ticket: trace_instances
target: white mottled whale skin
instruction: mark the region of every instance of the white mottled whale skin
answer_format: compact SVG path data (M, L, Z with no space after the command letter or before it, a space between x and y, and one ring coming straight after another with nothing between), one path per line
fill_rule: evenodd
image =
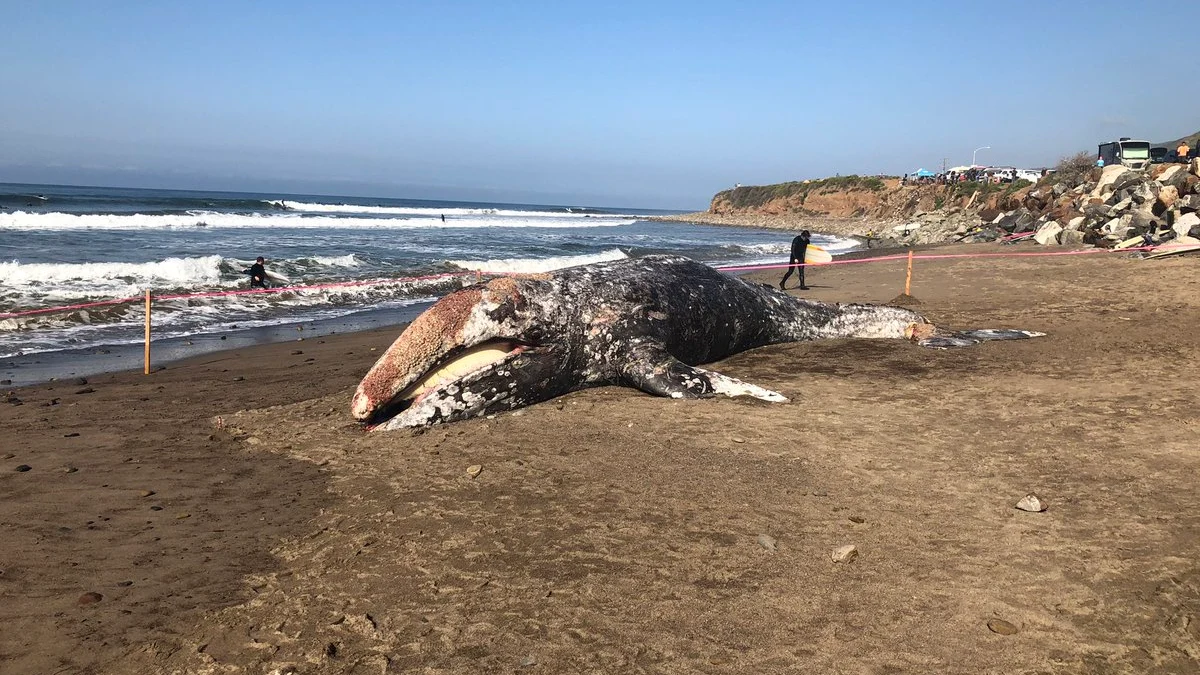
M910 339L932 347L962 346L985 340L1027 338L1041 334L1022 331L999 330L940 333L918 313L898 307L805 301L769 287L726 275L706 265L676 255L648 257L582 266L547 274L499 278L447 295L414 320L364 377L352 399L351 414L376 429L416 427L459 420L522 407L587 387L622 384L656 395L692 399L720 393L783 401L782 395L697 367L749 349L778 343L848 337Z

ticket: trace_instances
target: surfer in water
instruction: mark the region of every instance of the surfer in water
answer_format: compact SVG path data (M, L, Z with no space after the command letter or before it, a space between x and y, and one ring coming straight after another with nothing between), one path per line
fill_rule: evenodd
M783 278L780 283L781 290L786 290L785 286L786 282L793 272L797 273L799 284L798 288L801 290L810 290L805 284L804 267L804 261L807 249L810 242L810 232L804 229L800 234L793 239L791 247L791 255L789 261L789 266Z
M264 258L260 256L256 258L255 263L247 269L243 270L243 274L247 274L251 276L250 288L268 288L266 281L266 273L264 263Z

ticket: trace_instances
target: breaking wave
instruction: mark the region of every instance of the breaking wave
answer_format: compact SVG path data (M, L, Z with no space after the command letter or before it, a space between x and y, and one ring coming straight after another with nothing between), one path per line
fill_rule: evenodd
M527 210L481 207L477 208L449 207L445 208L385 206L381 205L336 204L301 202L286 200L274 200L266 202L271 206L297 212L321 213L374 214L413 216L422 216L440 219L444 215L447 219L474 216L488 216L500 218L557 218L592 219L617 218L626 219L639 217L633 214L610 213L589 209L579 209L566 207L550 210Z
M44 299L71 297L124 297L138 293L139 288L147 286L183 287L195 285L215 285L221 281L221 255L187 258L169 258L159 261L140 263L107 262L101 263L21 263L17 261L0 263L0 285L7 290L35 290Z
M329 229L348 228L373 229L460 228L573 228L630 225L638 219L633 216L579 218L572 214L542 214L518 211L483 215L472 214L448 218L443 222L439 216L398 218L321 216L293 213L247 214L195 211L182 214L73 214L56 212L44 213L17 211L10 213L0 213L0 229L34 231L77 230L142 230L188 228L286 228Z

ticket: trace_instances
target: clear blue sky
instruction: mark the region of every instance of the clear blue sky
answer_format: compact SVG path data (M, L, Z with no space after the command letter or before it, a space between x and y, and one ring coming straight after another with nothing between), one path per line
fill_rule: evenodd
M713 193L728 186L853 173L893 173L967 163L978 146L980 162L1038 166L1121 135L1162 142L1200 129L1200 4L1194 0L1009 2L569 2L240 2L46 1L0 1L0 181L55 182L209 189L233 189L681 208L703 208Z

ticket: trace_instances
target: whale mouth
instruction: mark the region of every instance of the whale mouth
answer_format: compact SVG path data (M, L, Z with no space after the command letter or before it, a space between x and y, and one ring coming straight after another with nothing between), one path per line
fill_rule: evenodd
M456 384L494 370L535 346L518 340L498 338L490 340L468 348L458 348L449 352L441 358L420 378L374 410L363 422L370 429L387 422L428 397L445 391Z

